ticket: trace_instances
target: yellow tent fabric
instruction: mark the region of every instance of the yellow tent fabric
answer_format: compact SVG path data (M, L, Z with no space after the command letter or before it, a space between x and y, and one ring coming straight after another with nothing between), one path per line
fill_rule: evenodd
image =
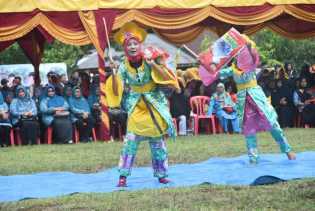
M217 7L226 7L249 6L257 6L262 5L268 3L272 5L302 4L314 4L314 0L227 0L180 0L51 0L47 1L41 0L0 0L0 12L29 12L38 9L44 11L80 11L94 10L104 8L131 9L152 8L156 7L167 8L201 8L206 7L210 5Z
M128 10L122 10L115 19L113 30L117 30L128 22L134 21L151 28L163 38L176 44L180 44L188 42L192 40L205 30L212 30L220 36L230 28L230 24L245 27L242 33L250 35L264 28L268 28L283 36L296 39L300 39L315 36L315 30L295 32L282 28L274 22L276 18L285 14L302 21L310 22L310 24L315 23L315 12L305 10L297 5L292 5L286 4L273 6L268 9L258 13L250 13L239 16L226 13L221 9L214 6L209 6L199 9L189 11L179 15L172 13L169 15L152 14L143 10L132 9ZM42 12L38 13L25 23L21 25L15 25L3 27L0 26L0 41L7 41L20 38L39 25L40 25L50 34L55 38L67 44L78 45L85 45L90 43L94 44L99 54L103 57L104 53L98 42L97 27L95 22L94 11L90 10L86 11L79 11L78 12L82 23L86 31L72 31L54 23ZM225 24L218 26L207 26L199 23L209 18L212 18ZM13 4L0 1L0 11L9 9ZM18 4L18 7L13 8L17 12L27 6ZM277 2L290 3L296 3L300 1L285 0ZM60 7L56 8L50 8L57 10L62 7L57 3ZM81 0L77 0L77 6ZM175 34L174 30L180 30ZM195 0L189 2L193 3Z

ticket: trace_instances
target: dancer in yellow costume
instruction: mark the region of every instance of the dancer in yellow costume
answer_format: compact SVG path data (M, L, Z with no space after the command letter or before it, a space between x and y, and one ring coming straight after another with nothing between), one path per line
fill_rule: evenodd
M120 176L118 186L123 187L127 185L126 178L130 175L132 166L134 162L139 143L144 140L148 140L150 144L152 159L152 165L154 172L154 176L158 178L160 183L168 184L167 173L168 163L166 146L163 136L167 134L172 137L175 137L175 131L169 111L167 100L163 92L159 89L159 85L164 85L176 87L178 86L176 75L164 65L163 60L154 60L149 58L145 58L142 49L142 43L145 39L146 33L143 29L138 27L135 23L126 23L114 36L115 41L119 44L123 46L125 53L125 58L118 68L118 73L110 77L106 83L106 94L109 107L121 107L128 112L127 129L127 133L122 151L120 156L119 169ZM117 68L113 63L111 65L112 70ZM129 90L124 92L122 90Z

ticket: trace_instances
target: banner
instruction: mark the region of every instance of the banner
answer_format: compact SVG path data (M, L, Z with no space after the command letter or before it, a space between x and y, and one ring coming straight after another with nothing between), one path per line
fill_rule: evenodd
M211 64L215 64L217 70L224 66L246 45L246 40L236 29L232 28L229 31L213 43L212 45L207 51L200 54L199 57L202 65L204 65L206 69L209 69Z
M22 81L22 85L28 87L34 84L34 68L32 64L15 64L11 65L0 65L0 80L5 78L9 80L9 85L10 87L15 76L17 76L21 77ZM55 72L59 75L65 74L67 78L67 67L65 63L46 63L44 64L40 64L39 70L40 72L41 85L44 85L48 83L47 77L47 73L51 71Z
M54 72L58 74L59 76L63 74L68 78L67 73L67 67L65 63L43 63L45 64L40 64L40 65L39 69L40 73L41 84L44 85L48 83L47 77L47 73L50 72Z
M217 76L217 72L223 67L231 61L233 57L234 57L241 51L246 48L246 40L236 29L232 28L230 30L212 44L210 48L206 51L199 54L199 59L201 64L199 70L199 74L203 82L206 86L210 85Z

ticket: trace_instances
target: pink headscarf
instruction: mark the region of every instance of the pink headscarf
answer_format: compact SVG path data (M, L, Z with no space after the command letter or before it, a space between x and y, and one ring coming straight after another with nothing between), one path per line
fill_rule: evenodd
M125 54L130 62L137 62L141 60L143 56L141 45L142 45L138 38L134 36L131 35L133 34L129 34L129 33L125 35L125 39L123 45L124 50ZM127 47L128 43L132 40L134 40L138 42L139 44L139 48L137 50L137 55L133 56L129 55L128 52Z

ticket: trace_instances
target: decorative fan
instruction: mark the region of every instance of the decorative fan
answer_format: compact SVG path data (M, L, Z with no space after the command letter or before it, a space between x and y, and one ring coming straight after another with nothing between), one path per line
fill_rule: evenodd
M146 59L155 60L160 58L164 60L166 60L169 56L169 54L165 51L162 49L152 45L148 46L147 45L143 51L145 60Z

